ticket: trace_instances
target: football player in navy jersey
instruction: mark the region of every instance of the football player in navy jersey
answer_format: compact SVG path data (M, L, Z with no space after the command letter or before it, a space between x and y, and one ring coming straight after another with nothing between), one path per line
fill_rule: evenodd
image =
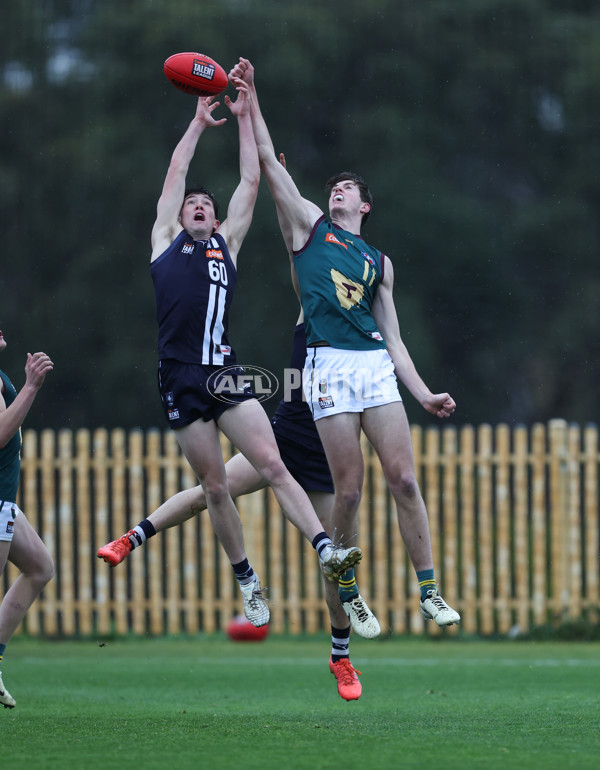
M0 705L12 709L16 704L15 700L5 688L2 679L2 661L7 644L32 604L54 574L54 565L51 557L42 541L16 503L20 474L21 426L48 374L54 368L51 359L42 351L32 355L28 353L25 368L25 384L18 393L5 373L0 370L0 577L8 560L18 568L20 575L11 585L0 604ZM7 343L0 330L0 352L6 348Z
M361 558L360 548L335 546L324 530L307 496L282 462L268 417L259 402L244 385L243 370L237 366L235 354L228 338L228 313L236 281L237 256L250 225L258 190L260 173L246 90L240 88L235 102L225 95L224 101L239 125L240 181L229 202L225 219L220 221L213 196L203 187L186 190L186 178L199 138L208 127L220 127L227 121L212 116L219 103L212 97L199 97L195 116L174 151L157 206L157 216L152 231L151 272L155 290L158 327L159 389L166 419L203 488L211 521L239 582L245 615L256 627L268 623L269 611L258 579L246 557L241 520L229 491L219 437L219 429L243 453L263 479L270 485L286 517L311 541L323 566L334 579ZM151 522L146 521L98 551L98 556L114 566L133 544L153 534ZM225 381L234 383L225 399L222 386Z
M306 492L324 528L330 530L334 488L326 457L310 411L302 396L302 386L291 387L278 406L272 421L276 442L286 467ZM381 631L378 621L359 592L354 580L354 591L348 591L348 599L339 595L337 583L324 580L324 592L330 618L332 638L332 656L336 658L341 646L346 654L349 649L348 617L356 633L365 638L376 638ZM201 486L177 492L137 526L148 530L150 536L180 524L206 510L206 497ZM236 498L264 488L267 484L242 453L236 453L225 465L231 496ZM290 370L299 375L304 364L306 345L302 312L294 331ZM126 536L127 542L124 548L115 548L113 566L126 559L131 551L146 542ZM362 690L359 682L354 682L354 673L350 689L338 683L338 691L345 700L359 699Z

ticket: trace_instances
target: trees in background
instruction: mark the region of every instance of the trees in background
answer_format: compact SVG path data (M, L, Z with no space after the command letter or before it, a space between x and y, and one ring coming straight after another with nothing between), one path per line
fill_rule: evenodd
M40 427L163 426L155 382L155 321L149 262L149 237L160 187L173 148L194 112L194 100L171 87L162 74L163 59L179 50L202 50L228 69L241 54L255 63L263 109L277 145L305 196L326 205L323 187L328 175L351 168L367 178L376 198L366 237L393 258L396 275L396 299L404 338L422 375L433 389L450 390L459 404L454 422L535 422L557 417L583 422L596 419L595 392L600 373L598 360L599 144L600 100L595 96L600 46L600 10L586 0L480 0L417 2L370 1L337 3L224 0L131 0L125 6L113 0L33 3L15 2L4 9L0 53L0 108L3 121L0 190L4 243L0 273L0 324L11 344L5 362L15 380L27 349L46 349L57 368L28 424ZM289 267L270 195L264 185L240 260L238 293L231 320L239 361L280 372L287 362L297 310L289 279ZM238 169L234 120L203 135L190 175L213 190L224 205L236 185ZM430 422L409 396L405 401L412 421Z

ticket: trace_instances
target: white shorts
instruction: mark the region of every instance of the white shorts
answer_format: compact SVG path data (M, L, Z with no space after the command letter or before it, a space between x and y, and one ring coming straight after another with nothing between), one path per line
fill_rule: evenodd
M307 348L307 355L303 372L303 390L314 420L335 414L350 412L362 412L366 409L395 402L402 401L398 388L392 360L386 349L362 351L354 350L345 350L324 346Z
M7 501L0 501L0 541L12 541L14 532L14 525L16 517L21 511L16 503Z

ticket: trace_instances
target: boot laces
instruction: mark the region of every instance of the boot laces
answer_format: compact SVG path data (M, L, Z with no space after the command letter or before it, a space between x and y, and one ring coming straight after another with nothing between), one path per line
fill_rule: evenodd
M352 684L355 680L357 674L361 676L361 672L354 668L349 659L350 658L343 658L335 664L337 677L343 684Z

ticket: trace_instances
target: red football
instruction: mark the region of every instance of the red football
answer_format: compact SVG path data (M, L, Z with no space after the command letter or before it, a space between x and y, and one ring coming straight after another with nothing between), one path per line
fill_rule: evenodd
M164 71L167 78L175 87L186 93L196 96L209 96L221 93L228 86L228 76L222 67L215 61L204 54L192 52L184 52L171 55L164 63Z
M232 619L227 628L227 633L230 639L234 641L260 641L266 638L269 632L269 624L259 627L253 626L243 615L239 615Z

